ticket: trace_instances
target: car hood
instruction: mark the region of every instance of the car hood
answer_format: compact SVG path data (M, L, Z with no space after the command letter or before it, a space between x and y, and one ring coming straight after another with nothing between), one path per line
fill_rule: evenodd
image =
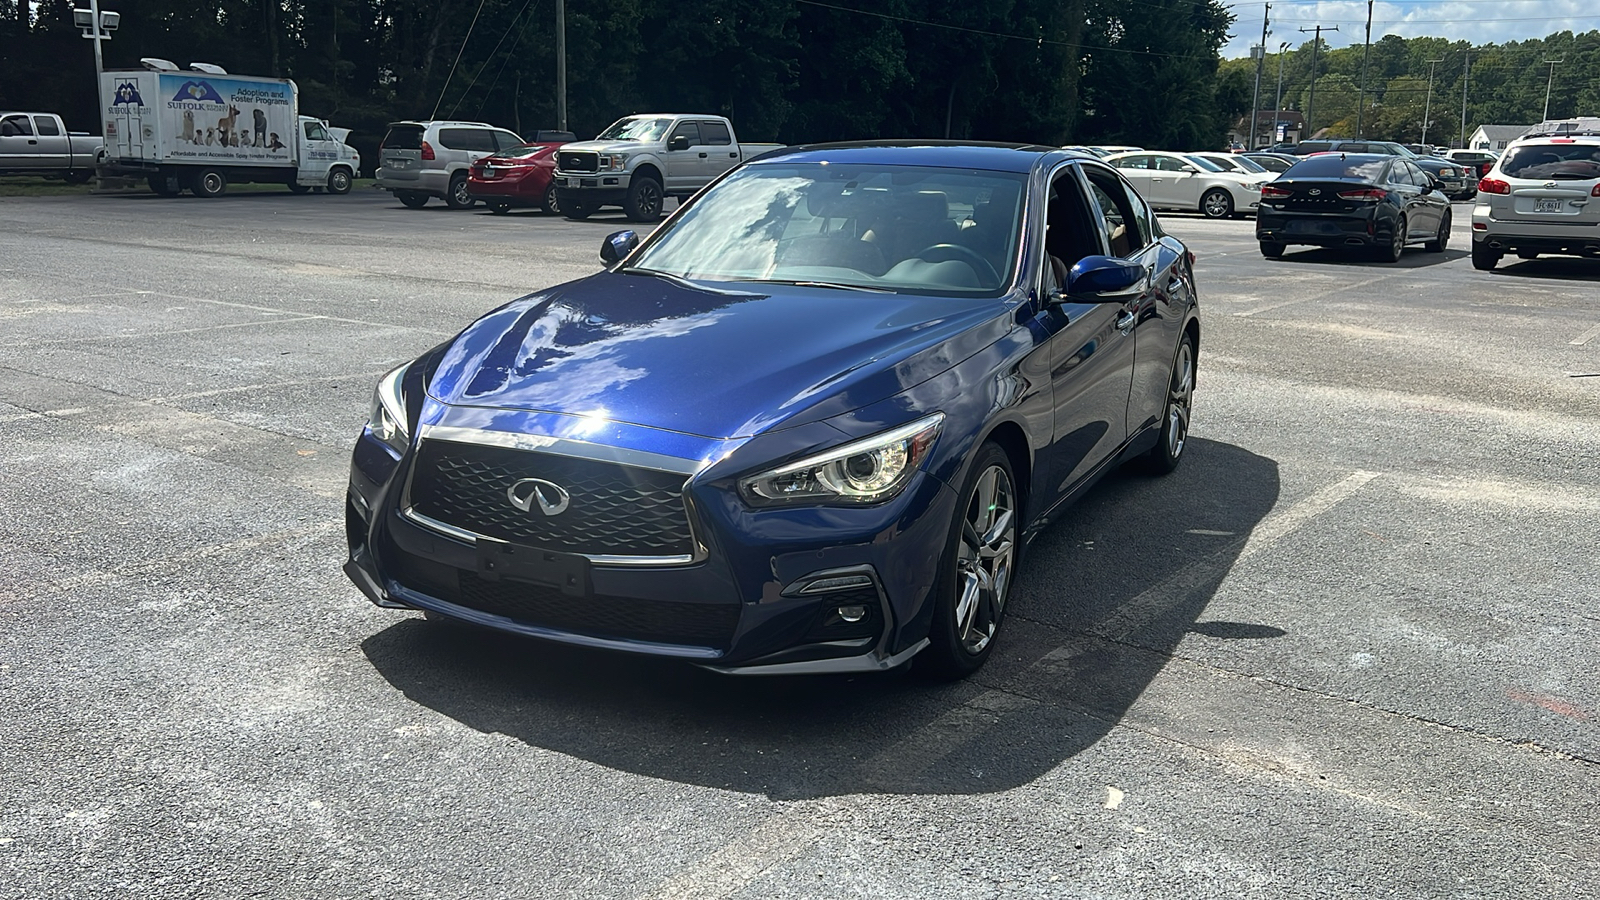
M575 150L579 151L618 152L637 151L643 148L655 146L638 141L609 141L589 140L591 141L570 142L561 145L560 149L564 151Z
M432 398L451 405L542 411L594 417L714 438L735 438L846 412L888 397L944 371L1006 334L1014 312L1005 300L934 297L769 285L698 285L646 275L605 272L515 301L473 323L450 344L428 386Z

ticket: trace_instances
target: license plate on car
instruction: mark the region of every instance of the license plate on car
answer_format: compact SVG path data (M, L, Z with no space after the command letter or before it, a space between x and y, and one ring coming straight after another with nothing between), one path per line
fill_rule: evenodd
M1541 213L1557 213L1562 211L1564 204L1561 199L1536 199L1535 211Z
M476 542L478 553L478 575L487 580L513 579L559 589L569 596L584 597L590 595L589 559L581 555L543 550L488 538L479 537Z

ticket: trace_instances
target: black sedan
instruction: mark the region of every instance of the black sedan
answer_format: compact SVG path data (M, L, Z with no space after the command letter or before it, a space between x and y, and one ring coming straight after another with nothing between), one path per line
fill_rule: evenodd
M1289 244L1358 248L1374 252L1381 261L1398 262L1407 244L1422 243L1429 252L1443 252L1451 231L1451 207L1435 179L1407 159L1375 154L1328 154L1313 155L1293 166L1275 181L1263 186L1256 235L1266 258L1280 258Z

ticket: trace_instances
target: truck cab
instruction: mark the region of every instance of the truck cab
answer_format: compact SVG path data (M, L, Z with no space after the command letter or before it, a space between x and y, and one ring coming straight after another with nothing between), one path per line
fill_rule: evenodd
M58 177L75 184L85 183L92 177L103 143L100 138L83 133L68 132L59 116L49 113L23 112L0 112L0 174L16 174Z

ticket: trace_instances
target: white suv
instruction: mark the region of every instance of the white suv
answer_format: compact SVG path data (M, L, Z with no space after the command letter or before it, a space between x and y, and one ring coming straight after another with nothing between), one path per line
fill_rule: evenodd
M470 165L479 159L525 143L517 134L480 122L436 121L408 121L391 123L380 150L375 186L390 191L406 206L414 209L423 207L431 197L443 199L453 210L470 207L474 201L467 188Z
M1481 182L1472 218L1472 255L1474 268L1490 271L1507 252L1524 259L1533 259L1542 253L1600 257L1600 117L1545 122L1511 144Z

